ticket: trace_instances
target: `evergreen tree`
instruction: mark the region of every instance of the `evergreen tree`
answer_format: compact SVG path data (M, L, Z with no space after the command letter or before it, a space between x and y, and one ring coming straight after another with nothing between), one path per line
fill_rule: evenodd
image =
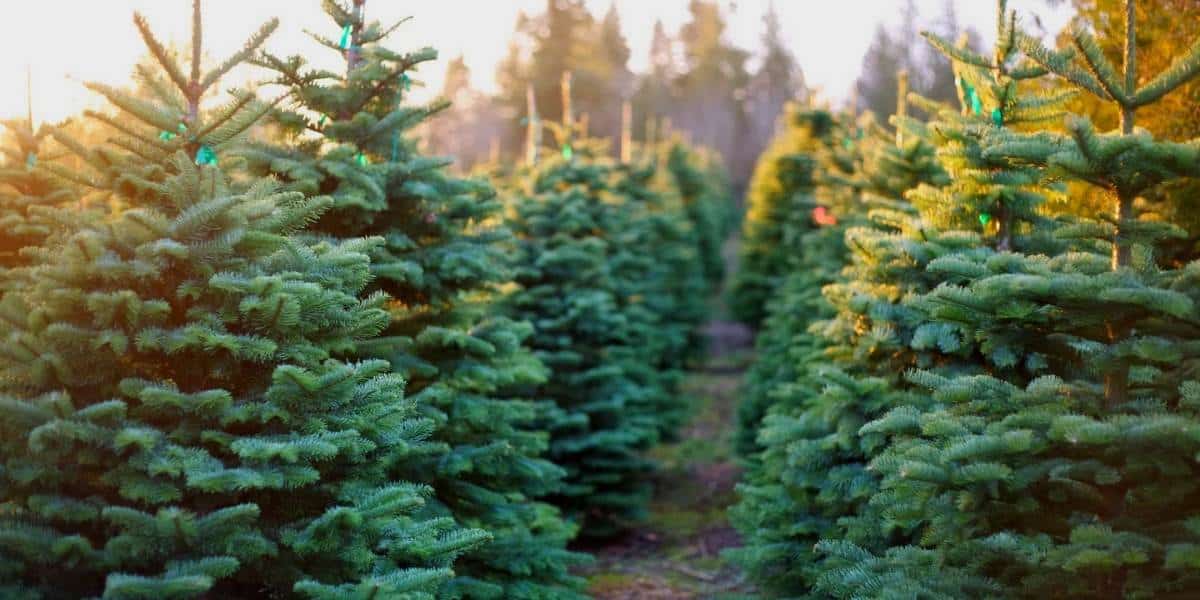
M916 33L917 10L913 0L906 0L903 10L900 30L891 30L882 23L877 25L870 45L863 58L861 73L855 85L855 98L861 108L884 118L892 114L899 99L897 95L898 75L901 71L915 72L912 47Z
M4 121L7 135L0 150L4 162L0 163L0 280L5 270L26 265L29 260L21 255L22 248L40 245L58 229L61 221L69 216L50 209L76 204L78 200L70 188L37 167L39 159L44 159L43 146L51 130L44 126L34 131L30 119Z
M746 537L746 547L731 554L763 588L782 596L810 594L825 570L823 556L814 553L814 542L824 538L845 539L869 547L885 546L906 535L860 513L879 485L868 463L880 449L880 436L859 437L858 427L897 405L919 404L923 399L895 388L899 373L930 358L911 347L919 324L900 302L911 293L934 285L922 273L925 264L943 253L969 245L973 240L944 237L922 226L918 214L902 200L903 194L922 183L945 184L947 178L935 158L926 126L908 117L893 118L899 134L889 134L866 116L854 130L846 128L827 145L813 196L822 213L810 212L814 227L799 239L804 253L770 305L770 317L757 345L765 353L752 370L745 406L740 407L742 452L748 452L748 468L731 518ZM850 265L838 274L843 259Z
M667 32L661 20L656 20L654 26L649 52L649 70L639 78L633 102L633 112L637 115L644 115L645 118L634 124L634 135L641 139L653 141L654 133L652 125L670 114L677 94L675 83L680 71L676 58L674 41Z
M982 198L1029 226L995 225L993 242L980 251L945 257L928 268L946 282L916 303L938 324L977 347L981 371L964 375L922 369L908 378L932 393L935 404L925 411L899 409L862 429L865 435L891 435L890 448L876 462L887 490L871 503L886 506L891 518L919 527L921 547L900 547L876 557L838 543L829 548L846 565L831 572L829 587L857 597L881 597L899 590L939 597L990 594L1018 597L1188 597L1197 591L1194 466L1194 339L1193 264L1177 269L1154 262L1160 241L1179 232L1169 225L1139 220L1131 201L1167 180L1200 175L1198 145L1159 142L1133 127L1135 108L1151 103L1200 71L1200 45L1142 87L1137 88L1134 5L1127 4L1124 69L1109 63L1089 33L1076 29L1071 50L1053 53L1003 19L994 61L936 40L975 86L980 69L991 75L981 95L992 125L963 128L980 137L977 148L963 154L976 175L959 179L957 192L940 200L972 207ZM1098 135L1086 119L1069 118L1066 134L1013 130L1044 115L1053 98L1021 99L1015 82L1049 71L1121 107L1121 131ZM1075 219L1061 225L1039 222L1031 212L1030 175L1042 170L1053 179L1082 180L1107 189L1117 213L1107 223ZM914 570L913 564L945 564L952 577ZM1015 45L1040 65L1010 66ZM1039 239L1052 231L1059 248Z
M837 211L819 202L819 197L834 201L833 189L845 184L858 166L861 144L856 144L856 127L846 125L847 115L836 115L822 109L807 109L792 120L793 127L818 125L822 132L810 152L794 155L790 162L779 162L779 175L802 182L802 188L811 191L797 195L786 217L803 228L791 246L791 255L783 257L791 263L777 277L781 280L763 309L766 315L755 340L756 357L747 374L744 392L737 408L738 428L734 442L740 454L746 457L759 450L756 440L759 426L765 413L774 402L773 390L780 383L794 381L797 373L807 361L795 345L811 323L829 316L828 305L821 296L821 288L834 279L844 263L844 245L841 238L851 206L840 203ZM781 132L782 137L794 132ZM842 214L840 222L835 214Z
M1139 51L1138 60L1139 70L1150 73L1165 70L1194 41L1195 31L1178 24L1194 22L1200 15L1200 5L1186 0L1144 0L1137 5ZM1200 215L1191 199L1200 194L1200 180L1175 180L1150 190L1139 200L1141 214L1146 217L1173 223L1187 230L1189 236L1160 244L1161 259L1185 262L1197 258L1197 241L1200 236ZM1191 80L1155 103L1139 108L1137 123L1159 139L1181 142L1200 137L1200 80ZM1099 35L1097 41L1108 57L1118 59L1122 51L1123 3L1119 0L1072 0L1079 26L1092 28ZM1100 131L1118 127L1119 109L1115 105L1091 94L1078 94L1070 104L1071 111L1089 118ZM1104 190L1084 184L1071 185L1069 211L1095 217L1110 209Z
M595 135L615 139L620 135L622 124L622 100L628 99L633 95L635 88L635 76L627 64L632 54L622 29L620 17L615 1L609 7L598 27L598 45L603 57L603 71L597 74L604 81L608 82L608 89L605 96L598 97L595 105L581 104L581 109L588 115L589 123L588 127Z
M570 75L561 80L567 120L546 125L555 135L557 153L539 159L540 122L534 102L530 104L528 164L510 176L507 187L510 225L518 236L513 253L519 286L505 299L504 313L535 324L533 347L551 369L551 379L538 390L554 400L559 410L546 424L552 435L551 456L568 470L567 484L555 500L582 523L585 536L604 536L616 533L644 517L653 465L641 454L660 439L673 436L686 412L686 401L677 388L685 364L698 352L697 331L706 310L707 286L700 257L701 239L688 213L688 195L675 183L669 160L662 160L660 147L648 146L627 162L613 162L603 141L582 136L570 109Z
M785 121L785 127L760 158L747 193L748 208L743 224L743 238L739 259L739 270L733 282L730 304L733 316L750 325L757 326L765 316L767 302L783 277L792 269L799 238L811 228L813 172L816 166L813 155L823 140L832 135L834 122L831 115L824 111L808 111L792 106Z
M571 158L551 155L524 173L517 173L511 193L509 222L517 237L513 258L519 286L505 301L505 313L535 325L532 346L552 372L549 381L537 389L540 395L553 399L560 410L546 424L552 436L550 457L567 470L567 481L553 500L582 524L584 535L607 536L644 517L652 465L641 453L658 441L661 425L658 402L662 399L653 370L647 371L647 351L635 343L654 333L641 331L650 315L642 309L629 313L628 283L615 268L625 255L636 259L639 248L622 247L616 239L614 200L610 186L614 168L601 149L592 149L586 142L569 145Z
M511 234L496 225L498 204L493 189L483 181L457 178L445 172L448 160L420 155L409 131L445 107L441 102L421 107L403 101L416 68L437 56L431 48L402 54L382 46L393 29L363 20L363 0L348 5L325 1L324 8L342 32L342 43L314 35L319 42L347 58L345 75L307 67L304 59L263 56L263 63L279 72L277 82L289 87L296 104L273 114L279 140L256 144L243 151L255 176L274 175L290 190L330 195L332 209L310 228L323 240L378 236L386 241L371 252L373 281L369 289L388 293L390 319L381 336L357 344L349 355L363 359L384 359L407 379L407 391L439 425L432 438L443 450L424 461L399 464L395 476L428 484L436 492L429 505L430 514L450 516L465 525L489 531L492 540L457 563L456 577L442 593L448 597L491 598L574 598L581 583L568 569L585 558L564 548L575 532L553 507L537 499L558 489L563 471L546 459L548 436L537 424L548 405L518 395L545 380L546 370L525 345L530 326L490 314L498 286L509 280L500 252Z
M119 117L93 114L120 134L104 146L89 148L56 133L56 138L86 160L92 172L53 171L112 194L129 209L61 232L27 255L31 263L5 274L17 282L0 302L0 329L8 341L0 355L3 449L0 584L5 597L194 598L308 597L312 598L435 597L456 556L487 537L485 532L460 529L452 520L416 517L430 489L392 478L388 468L437 449L425 440L433 426L402 393L404 383L382 361L342 362L335 355L379 331L387 321L382 295L360 295L370 276L367 253L382 241L369 238L306 245L292 234L329 207L329 200L275 191L273 183L259 180L242 191L230 187L218 166L219 153L267 109L245 93L215 111L200 111L200 95L261 45L276 24L264 25L237 55L202 74L199 2L194 2L192 64L187 75L138 16L135 24L163 70L152 101L97 84L90 85L121 109Z
M758 151L745 143L748 119L744 99L750 76L746 64L750 53L730 43L726 35L727 23L719 3L712 0L688 0L689 20L685 22L678 35L683 65L683 69L677 81L679 96L671 115L674 125L687 132L695 143L714 149L724 157L734 173L748 174Z
M524 114L527 87L533 87L537 105L544 118L558 122L565 114L559 86L561 74L573 74L573 102L579 114L588 115L590 130L596 135L614 138L619 134L622 99L632 96L634 85L633 76L627 65L630 52L621 30L619 15L614 3L601 21L592 16L583 0L546 0L544 12L530 16L521 15L510 54L499 66L500 100L511 115Z
M677 138L667 142L665 146L665 159L660 156L659 161L665 161L665 170L659 170L669 175L663 187L677 191L683 201L686 214L695 232L698 257L710 294L717 291L725 277L724 243L731 233L735 220L735 207L726 173L718 158L709 153L692 148Z
M956 97L956 82L949 62L943 54L932 49L919 38L917 25L921 17L914 0L907 0L902 11L900 26L894 29L879 25L863 60L861 73L856 84L857 97L863 107L885 119L892 114L900 99L897 95L898 73L905 71L909 73L909 87L926 98L941 102L953 102ZM951 39L964 35L973 49L979 37L973 29L962 29L958 19L953 0L945 0L942 15L935 30L942 38Z

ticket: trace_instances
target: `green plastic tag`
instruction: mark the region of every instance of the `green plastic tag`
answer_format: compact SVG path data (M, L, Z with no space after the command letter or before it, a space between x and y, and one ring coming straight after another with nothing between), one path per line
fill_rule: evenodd
M1004 121L1003 114L1000 108L998 107L992 110L991 117L993 122L995 126L999 127L1003 126Z
M357 163L361 166L367 166L369 163L369 158L363 153L361 152L356 155L355 159Z
M564 159L569 160L573 159L573 148L568 144L564 144L562 150L562 155Z
M981 225L987 226L991 219L991 214L984 212L979 215L978 219Z
M341 38L339 42L340 48L345 49L349 47L352 29L351 24L346 24L343 28Z
M214 150L210 146L202 145L198 150L195 157L195 164L200 166L217 164L217 156Z

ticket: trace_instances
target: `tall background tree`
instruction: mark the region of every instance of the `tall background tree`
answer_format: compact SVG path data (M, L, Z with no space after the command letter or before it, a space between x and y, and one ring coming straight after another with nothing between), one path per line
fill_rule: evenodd
M883 121L894 112L897 105L897 74L904 69L910 73L910 89L929 99L945 102L954 102L957 93L950 63L945 57L929 48L920 37L918 23L923 20L913 0L907 0L903 7L899 24L893 28L880 23L863 59L861 73L855 85L858 108L874 112ZM953 0L946 0L941 16L932 23L929 29L944 38L952 40L964 34L968 36L969 46L977 48L979 37L977 33L959 23Z

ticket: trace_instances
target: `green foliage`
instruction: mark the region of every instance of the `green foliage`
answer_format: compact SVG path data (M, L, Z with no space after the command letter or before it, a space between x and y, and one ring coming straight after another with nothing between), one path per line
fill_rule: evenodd
M538 394L525 394L547 379L547 370L525 344L534 331L528 324L490 315L498 286L510 280L500 252L512 235L498 225L496 194L485 181L458 178L446 172L449 159L422 156L410 131L445 107L442 101L420 107L404 100L417 67L437 57L431 48L401 54L382 45L393 29L364 19L350 8L328 1L325 8L337 27L349 26L355 49L345 74L310 68L302 57L282 58L264 54L259 62L279 73L276 82L288 88L295 102L272 113L275 137L240 151L253 175L279 178L286 189L330 195L332 209L311 227L318 240L378 236L384 242L371 248L371 290L388 294L388 319L380 336L357 343L346 354L361 359L384 359L408 380L408 393L438 426L431 439L440 449L421 460L394 465L393 476L429 485L434 490L426 515L450 517L463 525L487 531L493 539L455 563L455 579L441 592L444 597L491 598L577 598L583 581L567 572L587 557L564 549L575 531L554 508L538 499L558 489L564 471L547 460L548 434L540 429L549 406ZM342 53L334 40L317 38L323 45Z
M260 45L273 26L264 27L241 52L206 75L200 69L199 2L193 13L193 66L187 77L139 17L135 21L165 75L142 68L151 99L95 85L121 112L92 114L120 134L105 145L89 147L56 130L55 137L93 169L74 173L61 163L46 165L56 175L103 190L124 210L108 215L84 213L21 254L27 261L7 272L0 329L9 342L0 355L0 426L3 436L0 584L5 596L60 598L306 597L311 598L439 597L457 557L490 536L424 510L434 489L393 476L401 465L426 463L443 451L429 436L438 425L416 399L404 395L405 381L380 360L346 361L339 358L387 326L386 295L364 292L373 275L367 257L385 242L378 237L309 241L294 234L330 208L330 198L281 191L269 180L244 181L236 188L202 150L232 146L266 109L244 93L216 111L200 111L199 94ZM169 126L180 134L160 135Z
M4 123L8 135L0 149L3 160L0 164L0 278L4 270L25 265L29 261L21 255L21 248L39 245L62 227L63 222L72 220L71 214L53 209L75 204L78 200L72 190L38 167L38 162L44 156L43 147L50 130L47 126L34 131L28 120L12 120Z
M788 218L805 226L804 233L793 244L792 255L783 257L792 263L766 307L767 316L755 341L757 358L747 374L743 399L738 408L737 450L745 457L758 449L756 441L759 426L766 411L775 401L773 390L778 384L794 381L798 370L820 353L820 347L809 342L817 339L806 335L807 326L831 313L828 304L821 295L821 288L835 279L845 260L845 248L842 239L846 222L855 208L844 204L857 196L837 193L839 186L852 176L860 161L857 127L847 127L843 120L825 111L810 109L811 122L831 122L826 131L807 153L794 155L790 161L794 168L806 169L799 176L812 177L812 192L795 199ZM750 278L742 267L737 282L742 284L742 295L747 295ZM778 177L798 177L781 171ZM768 224L764 224L756 230L761 234Z
M945 184L945 174L935 162L927 131L915 121L900 122L906 143L897 147L894 137L866 120L860 124L864 139L828 145L814 196L835 220L802 236L797 266L769 305L772 312L756 344L762 356L750 372L746 401L740 412L741 448L749 466L730 517L746 538L745 548L730 553L764 589L784 597L809 592L828 568L813 546L821 539L847 540L870 548L881 547L908 534L877 522L865 509L879 487L878 475L868 468L871 457L881 449L882 436L859 436L859 427L896 406L921 403L921 397L894 389L897 370L926 360L926 353L906 349L919 323L899 301L915 290L931 287L920 274L922 266L950 248L973 241L942 239L933 231L922 230L911 208L899 201L900 194L923 182Z
M1190 556L1195 545L1195 381L1195 265L1162 262L1164 243L1183 234L1170 224L1140 219L1132 199L1196 174L1195 143L1161 143L1133 126L1134 110L1192 74L1193 56L1138 88L1103 56L1088 32L1076 31L1071 51L1052 52L1019 32L1002 2L996 45L989 57L930 35L931 42L953 60L963 104L961 112L913 98L933 119L926 128L900 122L897 150L918 139L936 150L936 165L949 176L903 184L921 160L898 161L903 152L864 153L858 181L871 225L848 228L849 264L839 280L824 289L835 316L812 327L836 372L811 361L791 385L778 385L758 437L763 451L753 456L734 519L747 534L747 548L738 554L755 578L780 595L810 594L843 598L1095 597L1188 597L1200 587ZM1084 119L1068 118L1065 134L1046 130L1067 98L1037 80L1052 72L1124 109L1122 131L1100 134ZM1110 195L1116 214L1099 221L1069 214L1050 219L1045 205L1063 202L1066 182L1097 186Z
M161 181L148 184L136 209L77 228L51 244L28 253L32 264L9 275L22 284L4 296L0 326L9 343L2 356L4 454L3 580L9 594L21 589L37 597L185 598L209 594L240 598L264 593L321 598L334 589L432 598L455 556L487 536L484 532L461 530L451 522L415 516L431 490L390 478L383 466L408 461L437 449L426 440L434 425L402 396L403 382L381 361L346 364L332 356L378 331L386 321L382 296L359 297L370 276L366 253L378 239L306 245L287 234L328 207L328 201L275 192L268 183L236 194L212 167L197 168L180 152Z
M735 208L727 176L717 157L711 154L691 147L676 139L665 143L665 173L670 175L663 188L676 190L684 204L686 214L695 233L701 267L710 291L715 291L725 279L725 262L722 245L732 232L735 221Z
M805 110L793 105L788 110L783 129L760 158L747 193L747 212L744 220L738 272L734 278L730 301L731 310L736 318L755 327L766 317L768 300L786 274L791 272L801 237L811 229L812 192L816 162L813 155L821 144L829 145L834 134L832 114L819 110Z
M533 348L551 370L551 378L536 393L554 400L558 410L546 424L552 436L550 456L567 470L567 481L554 500L582 524L585 535L602 536L615 533L644 517L653 465L641 453L662 438L672 436L686 412L686 401L677 389L682 367L698 352L697 330L705 314L708 289L700 253L720 243L708 216L722 207L715 175L696 170L703 164L680 148L668 148L665 162L656 148L626 165L604 158L604 147L594 140L574 140L570 158L556 155L514 173L507 189L510 225L518 238L512 253L518 287L504 300L504 314L534 323Z

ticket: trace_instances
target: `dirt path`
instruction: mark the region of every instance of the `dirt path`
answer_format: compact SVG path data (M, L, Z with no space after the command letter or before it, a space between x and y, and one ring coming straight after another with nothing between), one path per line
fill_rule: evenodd
M710 342L710 355L704 366L689 375L681 391L695 401L694 415L677 442L659 447L652 455L662 464L646 526L606 545L587 549L596 554L597 561L587 572L590 594L602 600L644 600L723 599L747 598L752 592L738 568L721 559L722 550L740 545L739 534L730 526L725 511L734 500L734 488L740 475L731 446L735 408L742 376L750 357L750 334L744 327L727 321L712 321L706 329Z

